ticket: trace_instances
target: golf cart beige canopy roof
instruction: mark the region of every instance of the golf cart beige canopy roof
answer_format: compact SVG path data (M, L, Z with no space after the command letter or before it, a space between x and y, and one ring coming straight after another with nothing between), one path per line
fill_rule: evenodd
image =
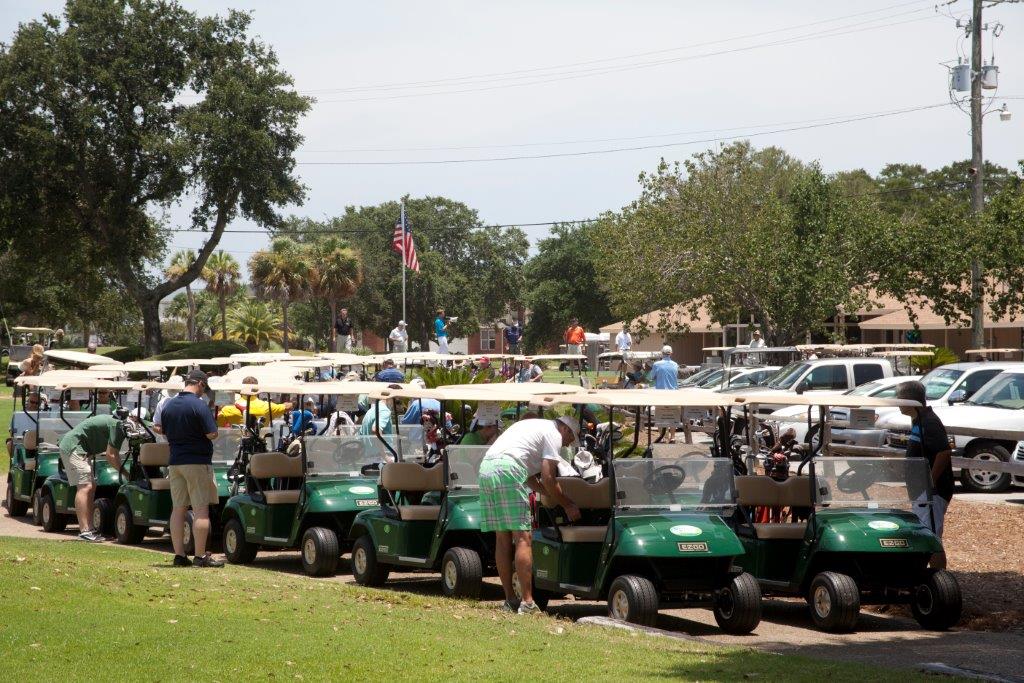
M20 376L14 380L16 385L31 386L56 387L66 381L73 381L85 379L119 379L123 373L119 371L105 370L54 370L35 376Z
M320 353L317 357L330 361L335 365L349 366L356 365L362 365L366 363L369 356L361 356L356 354L346 353Z
M247 377L253 377L259 382L280 384L298 380L305 369L288 364L268 364L266 365L248 365L233 369L224 374L223 378L228 381L235 381L240 382Z
M11 328L11 332L28 334L51 335L55 332L53 329L45 327L35 327L15 326Z
M54 349L44 351L44 355L52 360L86 366L101 365L111 366L116 365L123 365L119 362L106 356L84 352Z
M709 347L703 347L701 351L710 351L715 352L732 350L737 347L727 346L713 346Z
M910 350L890 350L886 351L881 351L873 352L871 355L875 357L909 357L932 357L935 355L933 351L920 350L916 351Z
M574 393L585 391L583 387L576 385L552 383L521 383L503 382L501 383L488 383L453 385L446 385L437 388L443 390L471 390L477 392L497 394L502 393L526 395Z
M174 366L165 361L141 360L139 361L133 361L122 364L106 365L95 365L90 369L99 370L116 370L122 372L140 372L161 371Z
M236 353L229 356L232 362L253 363L268 363L277 360L285 360L293 358L303 358L298 356L293 356L289 353L279 352L269 352L265 353Z
M73 389L91 390L96 389L139 391L141 388L139 382L118 381L90 378L82 378L78 379L69 379L54 386L62 391Z
M330 395L334 396L370 394L382 387L394 387L401 389L410 385L396 384L390 385L378 382L357 382L335 381L325 382L277 381L270 381L257 384L242 384L235 382L227 382L210 385L212 389L220 391L235 391L242 395L256 395L264 393L285 394L299 394L307 396Z
M802 394L769 391L765 392L740 392L733 395L737 404L755 405L762 404L796 406L794 405L811 406L860 408L879 407L921 407L918 402L906 399L886 398L840 394L822 394L818 392L810 392Z
M528 361L567 360L585 360L587 357L583 354L540 354L538 355L518 355L512 357L516 362Z
M617 359L625 357L628 360L647 360L655 358L661 358L661 351L628 351L624 354L619 351L609 351L598 354L598 359L604 360L609 359Z
M871 346L876 349L893 349L900 350L898 349L913 350L919 349L926 350L936 348L934 344L918 343L899 343L897 344L872 344Z
M273 361L263 367L269 368L289 368L312 369L330 368L334 365L333 361L327 359L305 358L298 358L294 359Z
M531 405L546 406L572 404L594 404L617 407L680 407L684 406L701 407L730 406L735 404L734 397L711 392L688 390L624 389L610 389L606 390L588 390L580 393L556 395L539 395L531 398Z
M1004 354L1024 353L1024 349L1014 348L996 348L988 349L981 348L977 349L967 349L964 354L973 355Z
M240 364L238 360L226 357L218 357L216 358L201 358L181 359L158 361L152 361L164 363L167 368L178 368L196 366L196 367L209 366L216 366Z

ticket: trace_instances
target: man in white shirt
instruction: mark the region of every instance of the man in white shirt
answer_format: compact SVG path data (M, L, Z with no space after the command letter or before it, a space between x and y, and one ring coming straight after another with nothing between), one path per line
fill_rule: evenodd
M632 338L628 329L624 328L615 336L615 342L617 350L625 355L627 353L631 350Z
M578 420L567 415L554 420L528 419L514 423L490 446L481 463L479 474L479 496L481 512L481 532L494 531L496 538L495 560L506 598L503 610L525 614L537 613L539 609L533 601L532 580L531 515L529 500L529 490L548 495L562 507L571 521L580 519L580 510L562 491L557 481L560 449L574 443L578 436ZM514 571L519 576L522 600L516 607L512 579Z
M390 332L389 337L392 352L403 353L407 351L408 345L408 333L406 327L406 322L403 320L399 320L397 327Z
M761 348L765 347L765 343L759 330L753 330L752 337L748 345L748 348ZM762 362L762 354L748 354L746 363L750 365L760 365Z

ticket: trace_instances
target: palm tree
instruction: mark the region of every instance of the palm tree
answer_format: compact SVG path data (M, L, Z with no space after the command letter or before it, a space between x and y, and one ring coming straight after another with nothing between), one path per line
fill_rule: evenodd
M352 296L362 281L361 263L358 254L342 239L335 237L329 237L312 244L308 249L311 266L310 281L312 293L327 300L331 312L330 331L333 338L333 326L336 319L338 302Z
M240 268L238 262L227 252L221 250L211 254L202 273L202 278L207 282L207 289L216 294L220 311L222 338L227 338L227 297L238 289L240 282Z
M291 303L302 299L308 289L310 270L307 252L298 244L289 238L274 238L269 250L257 251L248 262L253 283L258 290L277 299L282 306L283 328L283 347L286 353L289 349L288 322L288 308Z
M252 351L256 351L266 346L269 342L279 340L281 336L280 330L281 320L277 313L265 302L251 298L246 298L231 310L227 318L229 326L228 334L229 338L243 343Z
M196 258L195 252L190 249L184 249L177 252L173 255L170 262L166 268L165 273L168 278L176 278L183 274L194 262ZM188 306L187 324L188 336L190 342L196 341L195 317L195 302L190 283L186 284L185 289Z

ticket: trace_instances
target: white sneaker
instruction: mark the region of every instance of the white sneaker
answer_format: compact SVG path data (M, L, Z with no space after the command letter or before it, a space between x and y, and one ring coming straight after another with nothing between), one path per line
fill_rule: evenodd
M540 609L535 602L530 602L522 601L519 606L517 612L520 615L529 615L542 613Z

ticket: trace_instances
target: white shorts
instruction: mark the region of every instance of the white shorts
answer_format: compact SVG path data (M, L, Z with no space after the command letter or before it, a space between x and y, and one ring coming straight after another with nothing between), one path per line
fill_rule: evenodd
M439 348L438 353L445 354L449 353L448 344L448 336L442 336L438 338L438 344Z
M920 521L922 525L931 530L938 538L942 538L944 527L944 518L948 507L948 503L945 499L938 495L933 495L931 501L931 510L927 503L914 502L913 507L913 511Z

